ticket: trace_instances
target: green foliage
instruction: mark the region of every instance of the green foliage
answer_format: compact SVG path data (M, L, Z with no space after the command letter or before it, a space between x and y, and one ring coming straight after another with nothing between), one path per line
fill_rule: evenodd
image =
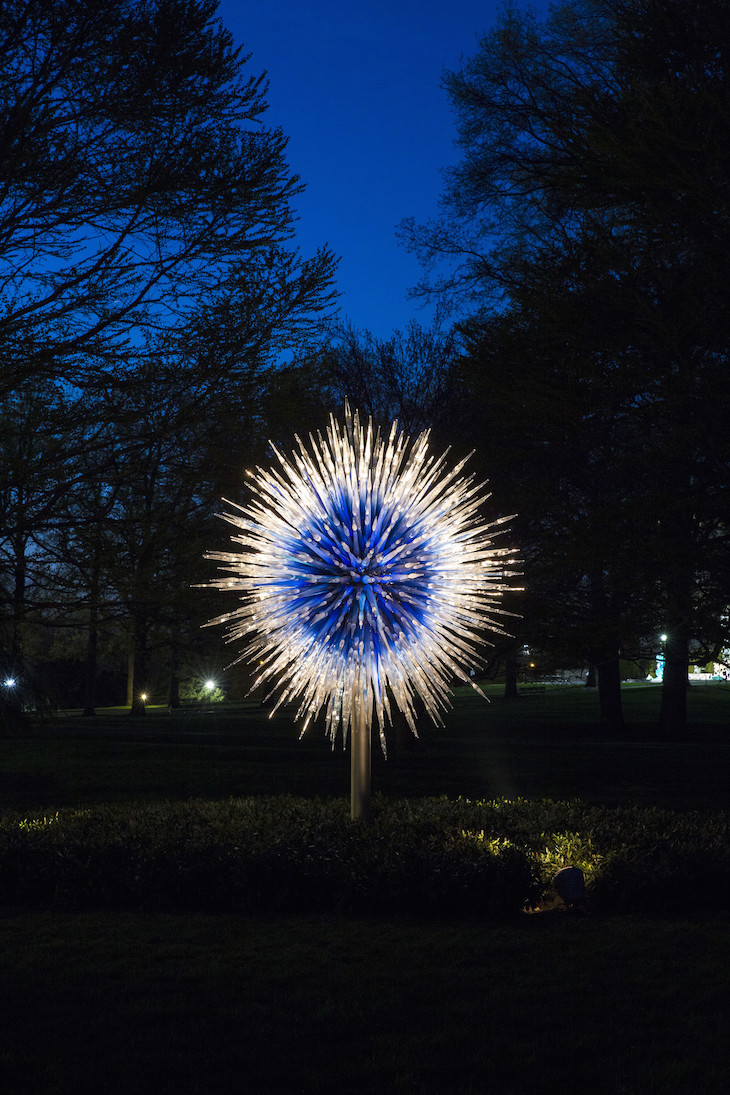
M0 826L0 883L7 900L78 907L103 906L291 913L337 911L359 914L500 916L517 912L536 892L536 877L527 856L517 849L479 848L458 838L438 821L440 808L426 804L422 811L399 811L397 804L381 804L374 826L368 829L348 819L345 804L283 797L200 802L72 810L51 819L5 819Z
M676 814L658 809L590 807L580 801L518 800L469 801L464 799L376 800L374 823L369 827L349 820L345 800L308 800L286 795L209 802L196 800L70 810L37 818L5 817L0 824L0 885L6 902L47 905L296 914L335 912L357 915L496 918L541 904L558 869L570 865L582 868L593 907L607 911L679 912L721 910L730 899L730 818L724 814Z
M226 698L225 694L219 686L215 685L211 688L206 682L196 681L187 681L180 684L179 697L182 702L194 702L215 703L222 702Z
M563 866L577 866L585 873L587 890L595 906L607 912L643 912L663 915L676 912L717 911L726 908L730 895L730 817L724 812L709 813L697 811L681 813L656 808L588 806L579 800L558 803L550 800L505 800L476 804L477 814L486 809L493 819L492 833L505 834L532 857L547 893L552 876Z
M57 811L54 815L46 816L39 818L30 819L26 818L18 823L18 828L23 831L27 832L41 830L59 821L59 812Z
M562 868L570 866L579 868L583 873L588 885L592 882L605 857L595 850L592 836L583 837L578 833L546 833L546 846L540 856L544 880L548 881Z

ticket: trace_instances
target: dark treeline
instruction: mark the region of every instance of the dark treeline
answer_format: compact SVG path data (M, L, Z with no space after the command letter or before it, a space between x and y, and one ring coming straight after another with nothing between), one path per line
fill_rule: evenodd
M456 310L465 352L459 370L465 398L462 419L504 505L520 512L515 527L523 554L526 587L517 642L541 647L559 665L587 661L596 668L603 724L621 728L620 658L650 657L665 653L661 726L668 737L685 727L688 662L718 661L727 642L730 592L730 440L727 366L730 341L730 8L725 0L570 0L553 6L545 22L507 7L472 59L445 80L456 116L461 160L448 172L440 219L424 226L403 224L404 240L423 258L428 276L418 289Z
M384 424L396 417L410 433L431 427L436 447L468 452L492 485L495 513L517 512L513 535L523 557L525 594L513 596L514 636L492 652L513 683L523 649L538 652L542 668L584 666L596 675L603 726L621 729L621 659L644 666L665 655L661 724L667 737L684 731L688 664L720 660L728 636L730 437L725 369L730 341L730 9L725 0L573 0L554 6L545 22L508 6L461 70L444 77L455 112L460 161L447 172L440 217L427 225L403 223L402 238L424 261L425 280L415 293L437 300L452 329L412 327L383 341L333 321L335 259L327 248L303 258L293 245L292 201L301 185L286 163L284 134L265 125L265 85L217 22L213 0L124 0L112 9L96 0L0 1L0 659L0 675L17 679L18 689L0 688L7 715L43 701L84 706L129 700L139 712L142 691L173 703L229 658L203 623L221 610L216 596L195 587L213 576L202 556L229 535L215 516L222 496L240 499L245 466L267 459L267 441L313 430L346 399Z
M265 81L254 74L217 20L214 0L124 0L111 7L100 0L32 0L0 3L0 604L0 673L17 687L0 686L7 717L43 700L80 703L93 714L98 685L103 702L126 701L118 670L130 666L135 710L143 692L164 687L175 699L179 674L193 658L201 675L212 644L199 629L212 607L192 586L206 578L203 552L220 537L213 518L222 493L238 493L243 469L287 410L270 375L282 352L301 353L311 343L332 306L335 260L327 248L303 258L293 245L292 199L301 187L285 161L285 136L265 123Z

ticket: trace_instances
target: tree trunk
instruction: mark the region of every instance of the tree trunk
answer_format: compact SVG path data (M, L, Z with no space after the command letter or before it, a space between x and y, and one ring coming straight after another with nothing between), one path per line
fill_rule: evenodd
M88 717L95 716L95 696L97 669L97 651L98 635L96 619L96 605L92 605L87 642L84 677L84 705L83 716Z
M134 716L142 716L146 714L146 709L148 681L148 648L147 621L143 620L137 620L134 631L133 670L133 691L130 714Z
M130 709L130 714L133 716L142 716L146 715L146 698L143 698L144 694L136 690L133 695L132 702ZM135 673L138 665L135 662Z
M589 664L585 684L586 687L596 687L597 683L597 679L596 666L592 664Z
M99 605L101 582L101 564L102 534L100 521L96 520L93 544L93 562L91 570L88 594L89 598L89 613L87 647L85 663L84 686L84 716L95 716L95 703L97 668Z
M515 650L510 650L506 656L505 667L505 680L504 699L516 699L518 696L518 673L519 661Z
M675 739L685 736L687 725L687 701L690 625L693 615L692 591L693 587L693 576L697 568L689 520L677 524L673 548L664 576L665 598L663 630L667 633L664 642L664 666L659 723L659 730L662 738Z
M24 540L20 545L14 543L15 553L15 559L13 572L12 628L10 656L14 669L17 673L23 661L26 606L27 565L25 556L26 545Z
M619 653L617 652L606 657L596 660L600 715L600 727L612 733L621 732L624 727L624 721L622 707Z
M16 730L26 725L27 721L22 709L21 690L27 693L28 686L27 671L24 658L27 569L25 555L25 540L20 548L15 544L16 555L14 569L11 642L7 667L9 674L16 682L11 686L0 681L3 695L0 704L0 711L3 726Z
M179 684L179 672L180 660L177 647L173 645L170 649L170 672L168 698L168 705L171 710L180 707Z
M681 738L686 732L687 698L689 655L689 635L686 623L675 623L667 626L667 639L665 645L665 658L659 722L662 737L669 739Z
M131 708L134 700L134 677L135 667L134 652L130 651L128 655L127 664L127 683L126 706Z

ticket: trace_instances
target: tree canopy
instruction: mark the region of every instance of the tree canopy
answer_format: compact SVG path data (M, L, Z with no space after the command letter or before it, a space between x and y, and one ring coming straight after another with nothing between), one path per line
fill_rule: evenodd
M727 581L730 453L727 434L730 264L730 8L720 0L567 0L552 7L543 24L531 13L508 7L470 60L444 80L455 110L461 159L448 171L440 218L426 226L404 223L401 233L423 260L428 274L418 291L435 297L468 319L469 353L463 369L480 400L472 419L476 434L487 440L499 474L517 484L515 507L521 509L529 557L542 561L527 579L546 604L564 606L554 622L579 607L586 650L592 637L603 637L595 656L608 668L644 634L650 652L659 632L667 632L663 721L668 733L683 726L689 644L718 651L730 593Z
M334 305L335 258L326 246L305 257L295 247L292 201L303 185L287 164L284 132L265 124L267 84L216 17L216 0L123 0L111 6L98 0L0 0L0 447L4 456L0 468L0 663L20 678L30 679L32 664L65 635L84 634L95 651L100 627L112 642L135 649L143 675L151 644L162 650L176 633L183 646L205 617L205 601L189 589L202 576L203 538L222 486L239 474L265 431L262 408L269 375L284 353L299 353L320 336Z
M288 286L289 322L304 320L301 298L316 312L320 291L331 277L332 256L325 248L305 264L285 254L293 233L292 198L302 186L285 161L285 135L264 125L266 83L262 75L247 74L247 61L215 18L215 0L122 0L111 8L98 0L6 0L0 7L0 333L4 384L38 373L88 384L91 369L103 371L145 332L185 327L190 311L250 289L251 284Z

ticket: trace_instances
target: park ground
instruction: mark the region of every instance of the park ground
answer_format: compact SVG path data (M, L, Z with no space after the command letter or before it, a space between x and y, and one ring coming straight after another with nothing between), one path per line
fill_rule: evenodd
M428 1095L567 1090L630 1094L724 1091L730 1063L726 1033L730 1012L730 913L640 916L536 912L505 924L471 918L454 922L330 915L238 916L99 909L19 908L0 899L0 1075L6 1095L155 1092L398 1092ZM620 739L606 739L595 726L595 695L579 687L526 692L509 704L495 692L488 707L477 697L460 693L443 730L425 727L418 744L393 750L387 762L374 753L373 788L383 796L575 797L609 806L632 803L681 810L727 811L730 750L730 688L711 684L692 688L688 739L662 743L654 730L659 691L643 685L625 689L627 729ZM180 710L151 709L144 720L109 711L87 720L73 712L34 727L25 737L0 741L0 785L4 810L31 815L85 805L289 793L326 797L347 795L348 757L316 734L299 741L288 712L272 719L256 704Z

